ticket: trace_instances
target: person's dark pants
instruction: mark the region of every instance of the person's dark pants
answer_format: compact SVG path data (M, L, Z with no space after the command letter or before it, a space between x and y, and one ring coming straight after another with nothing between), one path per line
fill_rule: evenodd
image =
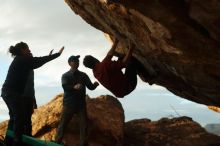
M3 99L5 102L9 110L9 114L10 118L8 124L8 128L6 129L14 131L14 137L12 142L12 139L10 137L6 136L5 140L6 142L6 146L22 146L26 145L22 143L22 135L24 134L31 135L32 128L31 125L31 115L33 111L33 107L31 110L30 107L32 105L28 105L32 103L27 103L30 101L26 99L25 98L14 95L2 95Z
M3 99L5 102L8 108L9 112L9 117L11 118L9 118L7 130L9 130L13 131L14 130L13 126L14 128L14 116L12 110L12 109L7 105L11 103L7 102L7 98L6 100L3 96ZM13 146L13 138L6 135L5 138L5 145L8 146Z
M24 115L25 113L24 117L25 115L24 120L24 134L30 136L32 136L32 123L31 118L34 111L34 105L32 97L25 97L24 101L25 100L24 104L25 106L25 110Z
M128 85L127 91L126 95L130 93L136 88L137 84L137 74L136 61L137 61L133 56L126 67L125 72L125 76L129 84Z
M88 122L87 115L86 106L82 106L84 107L79 109L75 109L72 107L66 107L64 106L62 110L61 116L60 123L58 127L57 132L55 139L56 142L58 143L62 143L62 140L68 126L68 125L72 118L74 114L77 114L79 116L80 134L80 145L83 146L88 146L88 135L87 120Z

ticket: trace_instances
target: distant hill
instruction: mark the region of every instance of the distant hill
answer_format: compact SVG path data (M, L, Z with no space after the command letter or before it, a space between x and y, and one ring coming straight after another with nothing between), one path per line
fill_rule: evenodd
M207 131L207 132L215 134L220 136L220 124L208 124L204 127Z

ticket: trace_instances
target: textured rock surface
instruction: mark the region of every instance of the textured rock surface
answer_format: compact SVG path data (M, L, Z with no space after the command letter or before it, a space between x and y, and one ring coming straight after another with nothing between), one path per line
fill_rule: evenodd
M5 133L7 126L8 121L3 121L5 122L0 123L0 135L2 135L2 137Z
M183 117L172 119L163 119L156 121L151 122L150 120L146 119L135 120L124 123L124 113L123 109L117 99L110 96L102 96L97 98L87 99L87 106L90 124L89 126L90 134L89 141L91 146L178 146L220 146L220 137L208 133L198 124L194 122L189 118ZM59 95L48 104L37 109L34 114L32 119L33 123L33 135L38 138L46 140L51 140L54 138L59 120L60 112L62 105L62 95ZM77 118L73 118L69 126L64 139L69 146L75 146L79 144L79 131L77 122ZM0 123L0 135L4 135L7 124L7 120L6 122Z
M216 112L220 112L220 108L215 106L208 106L208 108Z
M186 117L179 117L181 118L167 119L165 118L158 121L155 121L151 122L151 121L147 119L143 119L130 121L125 124L125 145L128 146L216 146L220 145L220 141L219 136L216 136L212 134L207 133L204 128L203 128L198 124L194 122L190 118Z
M220 106L219 93L220 83L220 31L219 27L220 23L220 1L216 0L135 0L137 1L129 0L65 0L75 13L81 16L88 23L113 37L119 38L122 44L118 51L124 53L127 49L124 42L125 38L131 40L135 45L134 56L144 65L146 70L143 74L158 74L158 77L153 80L154 83L165 87L172 92L181 97L199 103L209 105ZM146 81L150 80L145 76Z

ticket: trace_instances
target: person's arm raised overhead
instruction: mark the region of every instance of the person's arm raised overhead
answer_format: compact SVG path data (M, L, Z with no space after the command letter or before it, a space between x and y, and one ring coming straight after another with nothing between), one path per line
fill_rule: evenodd
M128 51L126 55L123 59L122 61L125 67L127 65L130 60L132 56L132 54L134 47L135 47L133 43L132 44L130 40L129 42L129 46L127 47L129 47Z
M40 67L46 63L60 56L62 53L64 49L64 47L63 47L57 52L59 53L56 53L52 54L52 51L54 50L51 50L48 56L38 57L33 57L28 59L27 64L30 68L35 69Z
M112 57L114 55L115 51L115 50L117 47L119 41L116 39L114 40L116 41L114 41L112 46L110 50L108 51L107 56Z
M58 53L62 54L62 53L64 49L64 45L59 51Z
M50 55L52 55L54 49L52 49L49 54Z

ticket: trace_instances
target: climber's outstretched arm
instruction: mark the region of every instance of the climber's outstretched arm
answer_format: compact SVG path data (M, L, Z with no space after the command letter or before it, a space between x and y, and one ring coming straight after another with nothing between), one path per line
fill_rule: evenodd
M135 47L133 43L132 44L130 40L129 44L128 48L129 47L128 51L126 55L123 59L122 61L125 66L127 66L127 65L130 60L132 56L132 54L134 47Z
M114 41L112 46L108 53L107 52L107 56L111 56L111 58L114 54L115 50L116 49L118 44L118 40L116 38L115 41Z

